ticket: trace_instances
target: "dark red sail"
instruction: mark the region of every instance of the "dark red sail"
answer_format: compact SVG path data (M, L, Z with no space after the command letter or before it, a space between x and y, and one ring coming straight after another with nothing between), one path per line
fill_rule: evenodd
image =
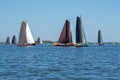
M64 44L68 43L72 43L72 37L70 29L70 22L67 20L66 20L62 30L61 34L59 38L58 43L64 43Z
M5 43L7 44L10 44L10 38L8 36Z

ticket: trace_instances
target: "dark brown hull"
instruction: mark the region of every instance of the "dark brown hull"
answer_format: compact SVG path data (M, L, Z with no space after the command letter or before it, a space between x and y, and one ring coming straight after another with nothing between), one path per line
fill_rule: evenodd
M32 44L18 44L18 46L35 46L37 44L34 43Z
M74 46L74 44L72 43L65 43L67 44L59 43L54 43L54 46Z

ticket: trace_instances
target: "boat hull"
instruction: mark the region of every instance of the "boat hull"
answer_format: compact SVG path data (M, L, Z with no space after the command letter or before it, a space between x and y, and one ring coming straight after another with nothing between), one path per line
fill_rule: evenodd
M86 44L79 44L77 43L73 46L78 47L88 47L88 45Z
M35 43L31 44L27 44L29 43L25 44L18 44L18 46L35 46L36 44Z
M105 45L103 44L98 44L98 46Z
M67 44L59 43L55 43L52 45L57 46L74 46L74 44L72 43L65 43Z

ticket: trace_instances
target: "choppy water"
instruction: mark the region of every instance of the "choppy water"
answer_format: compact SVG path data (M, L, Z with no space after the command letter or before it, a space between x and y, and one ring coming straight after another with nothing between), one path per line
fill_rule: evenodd
M88 45L90 46L86 48L66 47L55 47L52 45L37 45L33 47L19 47L15 45L10 45L0 44L0 80L120 80L120 45L106 45L102 46L92 45Z

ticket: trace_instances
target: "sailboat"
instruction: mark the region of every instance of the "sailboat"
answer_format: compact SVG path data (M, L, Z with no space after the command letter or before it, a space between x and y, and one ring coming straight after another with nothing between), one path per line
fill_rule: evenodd
M36 42L36 44L41 44L40 38L39 36Z
M18 46L34 46L35 45L35 41L34 40L31 32L27 21L22 21L21 27L20 31L19 36Z
M103 41L101 32L102 31L98 30L98 45L103 45Z
M12 44L16 44L16 36L14 34L11 42Z
M77 47L87 47L88 46L87 43L84 30L82 24L81 17L77 17L76 22L76 35L75 33L76 37L76 42L74 46Z
M11 38L7 37L5 44L10 44L10 39Z
M70 22L67 20L66 20L61 33L59 38L58 42L54 43L54 46L74 46L72 39L72 35L71 31Z

